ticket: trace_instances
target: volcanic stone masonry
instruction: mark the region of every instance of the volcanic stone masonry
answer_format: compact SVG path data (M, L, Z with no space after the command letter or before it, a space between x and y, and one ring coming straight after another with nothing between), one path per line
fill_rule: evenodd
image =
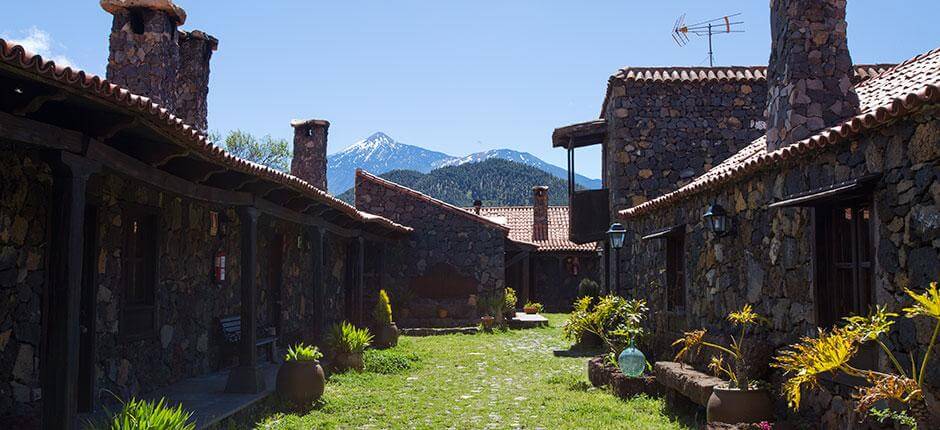
M859 114L859 100L852 82L854 70L847 43L846 0L773 0L771 4L771 27L772 45L770 63L768 70L769 92L767 142L768 151L772 151L810 136L815 131L834 125L841 120Z
M290 125L294 128L293 155L291 166L291 174L305 181L323 191L327 191L327 149L329 121L314 119L312 120L293 120Z
M411 305L409 320L399 322L402 326L475 325L479 317L475 301L476 297L505 287L504 250L506 231L483 220L474 220L475 215L467 211L465 215L455 212L463 209L444 206L412 191L405 192L393 185L389 186L380 179L369 179L357 174L356 193L357 209L383 216L401 224L415 227L409 239L391 245L387 254L388 288L393 291L411 290L414 295ZM439 318L437 310L447 310L447 318Z

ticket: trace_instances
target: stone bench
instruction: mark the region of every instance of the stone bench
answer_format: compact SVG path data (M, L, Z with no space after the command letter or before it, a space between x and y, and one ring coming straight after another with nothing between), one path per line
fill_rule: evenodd
M696 370L690 366L674 362L661 361L654 364L654 373L658 382L666 388L674 390L699 405L706 406L709 398L712 393L713 388L718 385L726 384L727 381L704 373Z

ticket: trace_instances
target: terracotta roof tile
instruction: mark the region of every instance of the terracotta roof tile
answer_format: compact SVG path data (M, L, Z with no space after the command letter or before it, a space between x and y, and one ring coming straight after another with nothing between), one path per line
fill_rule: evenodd
M506 224L509 229L509 238L513 241L537 245L539 251L593 251L596 247L595 243L578 244L571 242L568 238L568 206L548 206L548 220L549 224L547 240L534 241L532 237L533 229L533 206L504 206L502 207L481 207L481 215L500 217L506 220Z
M870 78L856 85L856 90L860 100L861 113L833 127L827 128L808 138L768 153L764 137L759 138L735 154L686 185L677 190L634 207L620 211L619 216L626 218L640 216L657 209L670 206L681 200L706 190L734 181L761 170L774 167L784 160L801 157L827 146L847 141L862 132L885 124L894 119L905 115L926 103L940 101L940 48L915 57L905 62L881 71L866 70Z
M434 198L420 192L388 180L367 172L361 169L356 169L356 183L358 184L360 180L365 180L392 190L406 194L418 199L439 207L444 210L466 218L470 220L484 224L490 227L495 228L507 233L509 232L509 227L491 218L478 215L470 211Z
M609 78L607 90L602 106L600 118L604 118L611 92L614 83L621 82L659 83L668 82L701 83L743 81L766 81L767 66L732 66L730 67L626 67L619 70ZM856 75L859 80L869 79L893 66L889 64L872 64L870 65L856 65Z
M31 54L23 47L0 39L0 65L26 72L31 79L47 79L69 88L75 94L105 102L122 110L140 115L173 139L176 144L191 149L207 160L233 170L276 182L301 193L305 196L342 212L356 221L376 225L402 233L411 232L410 228L381 217L366 217L352 206L296 177L235 156L215 145L202 133L148 98L133 94L127 90L95 75L67 67L57 66L53 61L45 61L41 56Z

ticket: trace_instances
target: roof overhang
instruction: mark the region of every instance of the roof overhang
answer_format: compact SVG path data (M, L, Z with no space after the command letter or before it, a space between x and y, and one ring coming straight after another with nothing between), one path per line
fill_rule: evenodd
M607 127L606 120L602 119L590 121L566 126L555 129L552 136L552 143L553 147L562 147L570 149L604 143L607 136Z

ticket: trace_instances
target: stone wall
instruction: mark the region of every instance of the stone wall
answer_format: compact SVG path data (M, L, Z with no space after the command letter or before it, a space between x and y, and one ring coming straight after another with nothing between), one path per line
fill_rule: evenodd
M686 224L685 260L687 305L684 314L667 313L664 301L664 245L663 240L635 241L623 275L625 283L639 288L637 295L649 299L653 335L647 347L653 359L670 359L674 351L668 346L685 329L703 327L719 338L730 334L725 315L749 302L771 321L750 338L755 341L754 354L765 357L778 348L816 332L813 208L768 209L766 205L790 195L878 172L883 173L873 193L873 245L876 255L873 285L876 302L896 311L910 303L902 289L924 290L931 280L940 280L940 212L940 123L937 106L848 142L841 143L776 170L765 171L734 184L697 195L672 206L630 220L624 225L637 235L680 224ZM809 416L823 417L827 428L847 428L852 425L851 400L835 386L834 393L810 396L804 409ZM931 331L923 319L912 323L902 318L889 343L901 355L922 353ZM728 210L736 227L730 234L716 239L704 226L700 216L711 202L717 202ZM940 412L940 366L934 365L927 374L929 404L935 413ZM780 375L770 375L775 384L780 382ZM886 358L881 356L880 365L886 369ZM759 367L754 374L765 375Z
M474 296L505 287L504 246L506 233L498 228L453 212L412 194L371 181L357 178L356 203L358 209L386 217L398 223L413 227L414 231L408 238L389 246L386 264L388 288L393 291L412 290L419 283L424 286L438 278L441 282L421 291L415 291L409 305L410 318L398 322L403 326L424 326L476 324L479 317ZM446 309L448 314L447 318L438 318L437 309Z
M180 63L177 23L170 13L157 10L138 8L133 10L121 9L114 12L110 37L110 52L107 68L107 79L127 89L133 93L149 97L155 102L166 108L171 112L176 112L176 93L177 73Z
M176 79L176 109L175 114L185 122L204 132L208 129L207 119L208 111L207 101L209 88L210 68L210 60L218 45L218 40L198 30L189 32L179 32L179 67Z
M40 351L43 289L46 276L48 232L46 224L34 220L45 220L49 215L47 201L52 189L51 172L46 165L21 154L16 154L3 147L0 151L0 419L10 416L38 414L40 392Z
M676 189L736 152L749 142L763 134L762 124L767 92L766 80L761 79L720 81L716 80L689 82L680 81L654 82L615 79L611 81L610 95L605 115L608 126L608 139L605 145L607 164L605 185L610 189L612 210L626 209Z
M534 275L533 300L544 305L547 312L570 312L573 303L577 297L579 285L583 279L588 278L600 283L599 258L596 252L576 252L572 253L560 252L545 252L532 254L532 263L534 267ZM572 263L577 259L577 274L573 274ZM519 303L520 308L525 303Z
M218 318L240 315L240 244L238 215L234 208L205 203L173 195L126 177L105 173L91 176L88 186L88 203L96 208L96 250L91 260L96 298L95 341L96 391L101 402L113 402L110 392L120 396L130 396L156 389L186 378L216 371L237 362L236 348L222 341ZM0 157L0 300L0 417L38 415L40 394L39 378L42 298L46 284L47 228L52 180L47 166L38 157L2 149ZM276 324L272 308L271 282L273 270L281 269L278 345L282 347L297 340L318 341L322 335L312 332L317 316L312 276L313 244L308 240L297 241L303 227L262 214L259 220L257 277L259 331L266 333ZM128 339L122 331L121 320L125 290L125 242L130 223L126 219L126 209L137 206L152 212L157 220L157 272L154 298L156 321L154 332L140 338ZM338 321L344 318L345 261L349 240L325 233L325 320ZM219 283L213 279L214 255L219 249L226 252L226 281ZM225 234L210 236L210 210L230 220L222 226ZM272 247L281 246L283 264L279 269L271 264ZM275 236L284 239L276 246Z

